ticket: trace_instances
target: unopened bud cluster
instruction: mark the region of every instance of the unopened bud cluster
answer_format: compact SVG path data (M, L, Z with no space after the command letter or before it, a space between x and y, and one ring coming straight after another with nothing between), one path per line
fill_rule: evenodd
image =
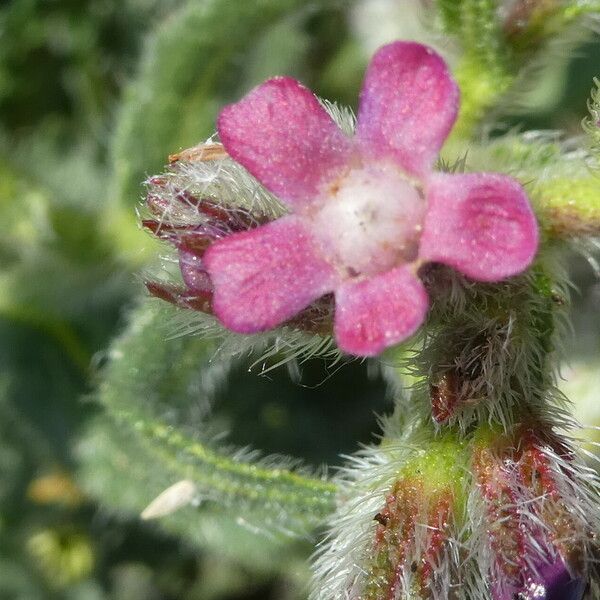
M335 525L317 560L314 598L360 598L366 600L434 599L543 600L580 600L595 573L594 552L599 524L596 497L599 484L596 475L581 462L570 445L546 427L522 425L511 434L489 426L481 426L468 437L451 433L436 434L430 424L422 423L396 447L370 449L347 470L342 478L343 491Z
M211 314L214 285L203 263L203 257L206 251L215 241L236 233L252 230L273 220L284 212L282 206L246 172L229 157L221 144L209 142L171 156L169 170L161 175L152 177L146 182L147 192L142 226L160 239L168 243L176 250L181 282L177 283L175 275L166 281L153 278L146 281L146 287L152 295L180 307ZM300 331L331 334L332 296L324 296L284 324Z

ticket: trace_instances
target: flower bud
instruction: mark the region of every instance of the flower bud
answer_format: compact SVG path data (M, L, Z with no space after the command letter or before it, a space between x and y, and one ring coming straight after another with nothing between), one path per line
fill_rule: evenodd
M463 445L449 434L429 443L428 449L410 458L402 468L385 499L385 503L374 518L377 523L371 553L372 563L368 571L364 597L373 600L396 598L442 599L448 597L449 584L457 582L455 537L457 530L457 522L461 520L464 507L464 464L461 459L464 453Z
M221 161L228 157L219 144L203 144L170 157L171 170L164 175L151 177L147 182L146 206L151 218L141 219L142 226L158 238L169 243L177 250L183 286L159 281L147 281L146 286L150 294L177 306L207 313L212 313L213 284L203 265L203 254L218 239L233 233L249 230L267 222L267 217L259 211L255 214L243 207L227 205L211 197L208 181L203 185L195 185L186 170L191 162L198 161L208 164L212 161ZM309 321L305 314L299 322Z
M587 564L597 508L585 493L587 484L576 464L573 450L546 426L535 427L521 426L513 434L499 434L488 428L482 428L476 436L472 464L480 509L472 507L474 515L482 510L482 523L485 531L481 536L481 547L478 552L480 572L490 583L493 600L581 600L585 587Z

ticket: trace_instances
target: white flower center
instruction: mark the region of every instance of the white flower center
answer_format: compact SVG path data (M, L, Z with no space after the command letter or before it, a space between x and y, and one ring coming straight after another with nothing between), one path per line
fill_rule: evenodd
M393 166L383 167L377 165L353 170L345 177L331 186L324 194L318 209L309 217L313 222L313 231L321 242L325 253L347 276L370 275L385 271L395 266L415 259L425 210L425 202L417 189Z

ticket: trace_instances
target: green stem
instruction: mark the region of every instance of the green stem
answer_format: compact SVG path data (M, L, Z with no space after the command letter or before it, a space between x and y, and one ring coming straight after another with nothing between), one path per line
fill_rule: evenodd
M241 510L268 516L272 513L289 528L305 531L315 527L334 509L336 485L323 479L292 470L283 459L254 463L219 450L211 440L215 433L206 434L206 416L192 423L189 418L190 407L210 407L211 395L229 371L233 357L215 359L216 341L192 337L166 340L164 324L173 315L171 309L151 301L135 313L130 328L114 345L111 354L114 358L107 368L99 399L115 422L135 437L150 457L150 461L175 477L189 479L195 483L200 494L227 506L237 506Z
M266 504L279 506L287 511L292 507L304 516L313 515L317 520L333 511L336 488L335 484L317 478L313 478L282 468L269 468L248 462L238 461L219 453L171 428L159 423L147 421L132 413L121 412L119 416L135 429L141 440L147 445L152 442L153 451L169 463L170 469L194 481L200 490L206 492L212 499L216 496L224 500L243 501L262 506Z
M560 177L540 181L536 183L533 195L539 217L544 231L551 237L564 239L586 235L600 235L600 178L590 175L576 178Z
M580 18L589 15L598 15L600 12L600 0L577 0L570 6L563 8L561 16L564 24L567 25Z
M514 78L510 68L510 58L507 46L503 37L495 0L466 0L461 3L460 15L461 19L460 37L465 53L455 72L461 91L461 106L458 120L452 135L456 138L470 138L474 130L484 117L486 111L497 102L498 98L505 93Z

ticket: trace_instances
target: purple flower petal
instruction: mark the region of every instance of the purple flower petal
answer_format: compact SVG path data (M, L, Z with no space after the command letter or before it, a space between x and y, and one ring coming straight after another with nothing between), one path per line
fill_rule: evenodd
M541 582L546 589L546 596L540 596L541 600L582 600L585 591L586 583L584 578L576 576L572 576L561 558L557 557L554 562L542 564L538 569ZM537 598L533 595L532 598Z
M196 253L180 247L179 252L179 263L182 277L187 288L193 292L208 292L212 291L212 283L201 258Z
M334 269L319 254L312 235L296 216L288 216L249 231L233 234L214 243L204 254L203 263L209 274L214 286L213 309L215 314L226 327L239 333L253 333L270 329L291 318L317 298L333 290L337 279Z
M461 175L435 174L429 179L426 192L428 207L418 255L423 260L448 264L475 280L492 282L517 274L527 268L534 258L538 244L538 230L536 220L525 193L520 184L510 177L496 174L478 173Z
M331 180L346 167L354 147L354 142L340 130L311 91L292 78L279 77L267 81L254 89L240 101L224 108L218 119L218 131L222 142L232 158L241 164L267 188L292 207L309 202L318 194L323 184Z
M422 284L407 266L401 266L376 276L361 280L352 280L345 282L337 288L335 294L336 304L334 328L335 335L339 348L348 353L361 356L375 356L387 347L400 342L414 333L424 320L428 307L428 297Z
M456 118L459 100L459 90L442 58L425 45L409 42L396 42L381 48L374 56L368 68L361 92L358 115L357 134L365 153L375 158L391 157L409 174L421 177L427 174Z
M565 563L560 556L556 556L552 562L543 561L537 565L535 576L529 576L523 573L524 582L520 584L506 585L498 580L492 587L492 593L494 600L583 600L587 582L583 577L571 574Z

